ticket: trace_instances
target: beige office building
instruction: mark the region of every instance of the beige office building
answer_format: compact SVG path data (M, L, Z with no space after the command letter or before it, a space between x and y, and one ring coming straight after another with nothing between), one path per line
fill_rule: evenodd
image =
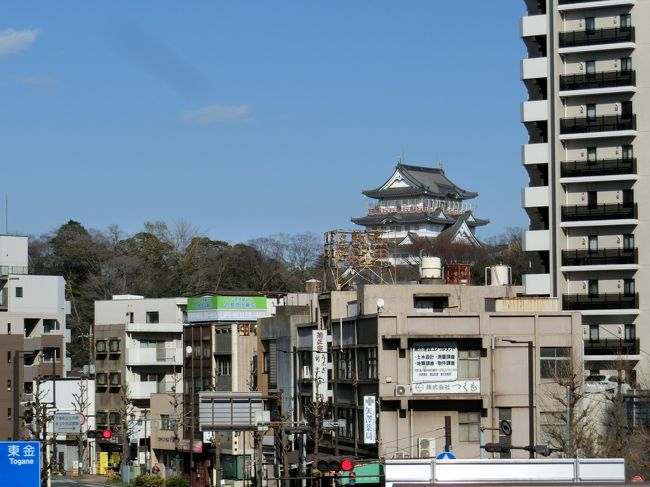
M645 190L650 174L645 160L650 148L650 63L650 2L643 0L526 0L527 14L521 20L521 35L527 49L527 57L521 62L521 75L528 92L528 99L521 104L521 118L528 132L528 140L522 149L522 162L529 175L529 183L523 192L523 205L530 217L530 227L524 237L524 248L530 256L535 268L523 278L527 295L559 297L563 310L580 311L583 315L585 368L592 372L619 368L627 381L647 387L642 378L648 371L648 357L640 352L650 339L650 330L647 326L650 281L642 278L650 263L650 248L643 245L649 232L650 196Z

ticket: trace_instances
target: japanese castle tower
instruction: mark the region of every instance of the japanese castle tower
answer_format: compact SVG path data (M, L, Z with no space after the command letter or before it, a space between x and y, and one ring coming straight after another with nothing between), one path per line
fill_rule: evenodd
M396 247L410 245L420 238L434 239L442 235L447 237L452 241L481 245L475 235L476 227L485 225L490 221L474 217L474 206L467 201L477 197L478 193L463 190L447 178L442 168L433 168L408 165L398 162L393 174L384 184L377 188L363 191L364 196L377 200L368 208L367 216L352 218L352 222L365 227L367 231L383 231L383 238L391 240ZM405 247L403 251L391 251L391 257L402 260L410 257Z

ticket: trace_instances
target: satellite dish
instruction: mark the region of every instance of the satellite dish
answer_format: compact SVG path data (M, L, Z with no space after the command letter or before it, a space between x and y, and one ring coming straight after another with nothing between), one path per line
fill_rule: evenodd
M383 309L383 308L385 304L384 300L382 298L378 298L376 302L378 310L379 309Z

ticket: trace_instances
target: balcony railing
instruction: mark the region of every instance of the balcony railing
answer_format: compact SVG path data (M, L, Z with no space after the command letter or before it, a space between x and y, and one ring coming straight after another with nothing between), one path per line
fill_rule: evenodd
M636 130L636 115L630 115L623 116L617 115L604 115L606 116L565 118L560 120L560 134L567 134L614 131L629 130Z
M584 310L600 310L623 309L637 309L639 301L638 294L607 293L603 294L592 295L586 294L563 294L563 310L575 311Z
M607 220L631 218L637 218L637 204L600 204L594 206L580 205L566 206L562 206L561 211L562 222L589 220Z
M627 71L616 71L600 72L588 74L582 74L564 75L560 76L560 90L581 90L588 89L607 88L625 86L635 86L635 70L629 70Z
M592 356L597 355L612 355L616 356L621 355L638 355L640 352L640 346L639 339L602 339L600 340L590 340L584 342L584 355Z
M577 161L563 162L561 166L561 177L603 176L604 175L636 174L636 158L629 158L627 159L602 159L591 161Z
M605 28L590 30L583 30L559 33L559 48L615 43L622 42L634 42L634 27L615 27L613 28Z
M638 263L638 249L605 248L592 251L588 250L566 250L562 251L562 265L569 266L604 265L627 264L634 264Z

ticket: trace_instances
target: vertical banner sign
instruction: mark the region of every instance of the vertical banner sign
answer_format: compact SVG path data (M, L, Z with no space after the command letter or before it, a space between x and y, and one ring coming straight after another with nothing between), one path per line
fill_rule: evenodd
M418 342L412 348L412 383L430 383L444 381L457 381L458 352L456 343L452 342Z
M323 402L326 400L328 391L327 372L327 334L325 330L313 330L312 367L313 384L312 389L312 400L315 402Z
M363 423L364 428L363 430L364 444L376 444L376 401L375 396L367 395L369 396L364 396L363 405L364 416Z

